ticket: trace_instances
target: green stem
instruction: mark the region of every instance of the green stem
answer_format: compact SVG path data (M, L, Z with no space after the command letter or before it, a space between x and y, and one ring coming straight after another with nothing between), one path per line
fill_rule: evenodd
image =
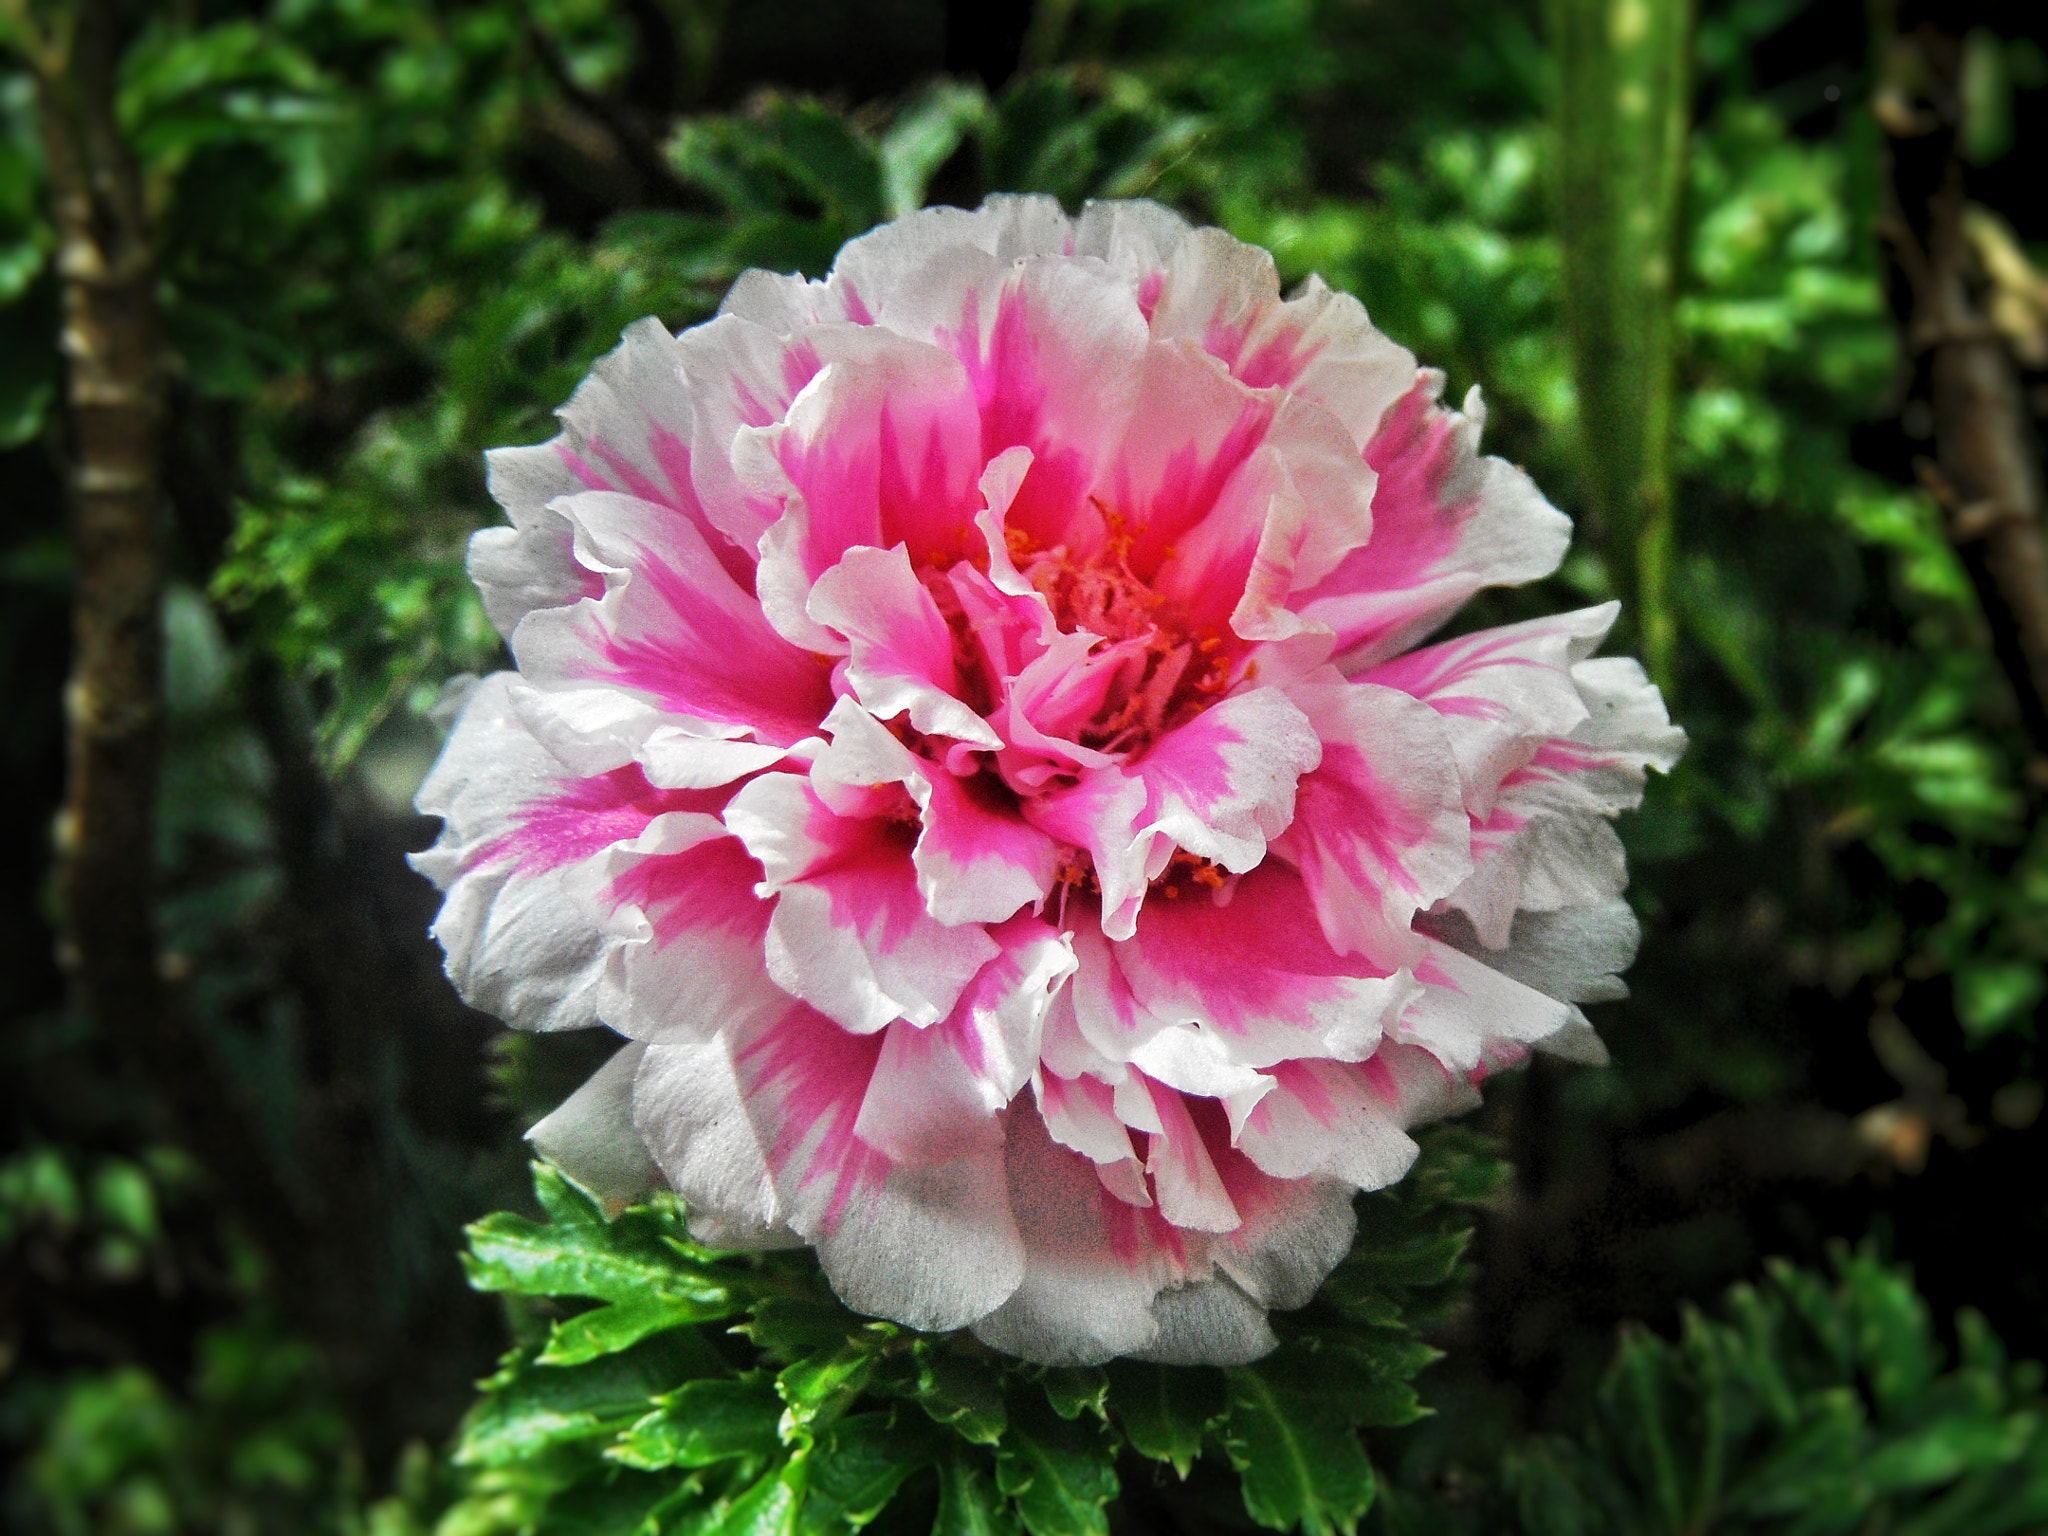
M1635 618L1637 637L1652 676L1670 692L1677 629L1673 588L1676 536L1671 467L1674 343L1672 314L1690 113L1691 0L1551 0L1552 43L1557 60L1557 223L1563 248L1564 308L1579 400L1582 467L1599 547Z

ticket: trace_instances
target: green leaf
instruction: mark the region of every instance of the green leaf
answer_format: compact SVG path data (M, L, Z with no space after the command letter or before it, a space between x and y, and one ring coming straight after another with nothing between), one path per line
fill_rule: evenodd
M833 1349L849 1340L864 1327L864 1321L833 1300L775 1294L752 1304L747 1321L734 1326L732 1331L750 1339L765 1352L791 1361L820 1349Z
M1016 1513L1002 1496L983 1457L957 1444L950 1457L940 1461L940 1496L931 1536L1020 1536Z
M1008 1424L1000 1373L989 1365L966 1357L935 1342L919 1340L915 1352L918 1370L915 1397L932 1419L948 1426L972 1444L995 1445Z
M690 1262L646 1212L635 1210L610 1223L594 1201L552 1168L543 1164L535 1166L535 1191L553 1221L541 1224L510 1213L498 1212L469 1226L470 1252L463 1259L472 1285L481 1290L540 1296L581 1296L640 1308L610 1321L594 1321L569 1330L562 1347L574 1357L587 1359L610 1328L620 1336L651 1316L655 1302L667 1305L675 1322L649 1323L639 1335L682 1322L709 1321L729 1316L744 1303L729 1279Z
M722 1297L720 1304L708 1306L694 1299L658 1295L645 1296L592 1310L555 1323L537 1363L546 1366L577 1364L628 1348L655 1333L676 1327L723 1318L731 1314L730 1298Z
M660 1408L635 1422L617 1445L605 1452L609 1460L645 1470L669 1467L700 1467L731 1459L761 1463L779 1454L781 1446L777 1433L783 1406L766 1380L696 1380L658 1399Z
M1102 1425L1085 1419L1065 1420L1025 1398L996 1452L997 1485L1010 1499L1030 1536L1106 1536L1108 1525L1104 1506L1117 1493L1113 1440Z
M807 1523L838 1521L857 1530L872 1521L885 1509L909 1476L932 1463L945 1442L932 1426L915 1417L901 1418L887 1411L850 1416L837 1422L810 1456Z
M767 1473L740 1496L712 1523L702 1529L707 1536L792 1536L803 1501L804 1464L800 1457L793 1460Z
M1090 1411L1099 1419L1107 1419L1105 1403L1109 1385L1107 1374L1099 1367L1055 1367L1045 1370L1041 1380L1048 1402L1062 1418L1072 1419Z
M879 143L885 217L894 218L923 206L930 180L974 130L984 127L991 114L987 96L978 85L939 79L898 115Z
M1299 1527L1314 1536L1337 1530L1352 1532L1375 1498L1375 1477L1353 1428L1333 1404L1290 1391L1275 1379L1269 1367L1257 1366L1226 1372L1230 1407L1219 1436L1232 1465L1240 1472L1246 1512L1258 1523L1278 1531Z
M460 1466L509 1466L555 1446L612 1436L643 1417L657 1395L672 1387L685 1368L682 1354L657 1338L623 1352L573 1367L514 1367L496 1379L502 1383L475 1408L461 1435L455 1457Z
M1388 1245L1364 1243L1345 1261L1344 1269L1359 1281L1380 1285L1432 1286L1449 1281L1471 1240L1471 1228L1457 1228L1447 1232L1416 1232Z
M1212 1368L1165 1366L1133 1361L1116 1361L1109 1367L1110 1405L1131 1448L1149 1459L1171 1463L1184 1480L1200 1453L1206 1432L1222 1418L1229 1405L1222 1373Z
M787 1407L787 1424L800 1430L824 1423L845 1411L866 1384L875 1369L877 1348L883 1343L890 1325L871 1325L860 1334L835 1349L806 1356L784 1369L776 1379L777 1390Z

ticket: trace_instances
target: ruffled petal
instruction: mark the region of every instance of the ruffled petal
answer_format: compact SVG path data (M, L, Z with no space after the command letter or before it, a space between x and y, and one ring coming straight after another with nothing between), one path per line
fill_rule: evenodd
M1613 603L1486 631L1408 653L1362 673L1359 680L1398 689L1428 703L1442 719L1463 781L1466 804L1473 816L1483 819L1490 813L1502 779L1527 763L1546 739L1567 735L1588 718L1588 711L1571 676L1571 666L1590 657L1617 618L1620 604Z
M805 648L841 654L846 649L805 611L812 584L854 547L906 544L912 565L950 564L966 550L980 504L976 485L986 462L973 392L962 364L950 354L874 327L839 332L825 367L796 398L781 423L739 430L733 464L744 492L783 509L762 539L757 585L762 610L780 633Z
M799 1009L734 1049L736 1075L751 1119L759 1128L780 1209L789 1226L816 1245L822 1266L841 1298L853 1309L935 1332L962 1327L989 1313L1016 1289L1024 1270L1022 1247L1009 1211L1001 1139L941 1162L899 1164L861 1137L856 1128L888 1041L850 1034L808 1009Z
M774 907L755 893L764 871L714 815L670 815L664 817L633 843L612 848L602 857L614 933L619 935L600 991L599 1012L616 1030L638 1040L704 1038L725 1026L786 1010L790 1000L767 973L762 948Z
M1371 543L1354 553L1295 605L1302 617L1327 625L1337 636L1337 663L1352 675L1418 642L1483 587L1531 581L1555 570L1569 544L1570 521L1548 503L1522 470L1476 451L1484 415L1476 388L1467 395L1463 414L1443 410L1436 403L1444 378L1426 369L1415 386L1389 409L1364 454L1377 475Z
M1137 1001L1166 1022L1198 1024L1222 1037L1234 1059L1256 1068L1306 1054L1358 1061L1374 1052L1385 1030L1415 994L1415 983L1406 972L1385 973L1365 958L1340 956L1324 938L1300 877L1270 861L1217 893L1196 889L1177 898L1148 902L1131 940L1113 947L1116 960Z
M534 738L511 703L514 675L500 672L478 683L465 703L441 757L419 790L415 806L445 823L436 844L411 861L446 894L431 931L444 950L447 973L465 1000L523 1029L561 1031L598 1023L600 992L613 951L624 940L613 919L603 858L610 849L631 844L667 816L698 817L718 799L699 792L655 789L636 765L585 778L569 770Z
M1154 1298L1183 1268L1167 1245L1142 1249L1125 1241L1124 1205L1103 1189L1089 1160L1054 1143L1032 1105L1020 1100L1006 1114L1007 1197L1024 1249L1025 1263L1018 1287L1001 1305L973 1325L975 1336L997 1350L1047 1365L1091 1365L1138 1351L1156 1339L1159 1327L1151 1312Z
M993 749L1003 746L1001 738L961 696L962 684L955 662L953 635L931 594L914 574L901 545L892 549L854 548L813 584L806 608L809 617L844 639L849 648L845 677L863 706L879 720L906 714L919 732L944 735Z
M1547 910L1599 903L1618 895L1626 884L1626 860L1610 819L1640 803L1649 767L1668 773L1686 748L1685 732L1670 723L1660 695L1637 662L1624 658L1596 658L1574 664L1570 675L1589 715L1569 736L1544 742L1525 765L1503 780L1490 814L1473 825L1474 872L1447 900L1469 915L1487 947L1503 947L1516 909Z
M1387 968L1413 963L1416 956L1409 930L1412 917L1457 887L1472 869L1469 823L1446 730L1435 712L1395 689L1345 682L1328 669L1288 693L1304 712L1323 743L1321 761L1298 785L1294 819L1274 846L1297 868L1328 942L1342 952L1369 956Z
M724 820L766 871L763 889L778 898L764 941L768 972L778 984L855 1032L870 1033L901 1017L918 1024L934 1023L949 1013L967 984L997 952L997 946L979 926L946 927L927 912L910 855L916 834L910 797L899 792L905 815L840 816L802 777L774 772L755 779L735 795Z
M1126 282L1095 266L1062 259L1017 261L998 252L951 250L929 261L886 310L885 322L957 356L972 382L986 456L1022 447L1032 454L1028 470L1005 511L1006 522L1042 547L1083 547L1097 518L1086 498L1103 482L1142 394L1147 346L1145 324Z
M1037 1060L1041 1027L1053 996L1071 972L1074 961L1061 934L1027 916L990 932L1001 953L976 976L946 1019L923 1029L900 1020L889 1027L854 1129L862 1140L899 1163L934 1163L984 1152L1002 1141L996 1117L1029 1080Z
M1355 453L1365 447L1389 407L1414 385L1418 373L1413 355L1374 328L1356 298L1333 292L1312 276L1291 300L1282 301L1273 257L1214 228L1190 232L1172 251L1151 318L1154 336L1193 338L1251 389L1280 387L1333 413L1347 429Z
M1238 1144L1260 1170L1277 1178L1331 1177L1365 1191L1385 1187L1403 1177L1419 1153L1419 1147L1406 1133L1398 1087L1376 1055L1361 1064L1309 1059L1278 1063L1270 1069L1274 1085L1248 1113Z
M490 491L509 516L512 526L481 530L471 541L468 564L490 619L508 640L528 611L565 605L602 591L602 583L574 560L570 526L551 505L557 498L588 490L618 490L663 509L669 520L687 523L709 538L715 555L739 584L751 585L752 553L718 536L699 503L692 475L693 398L682 382L680 343L651 317L626 328L620 347L595 362L590 375L558 414L565 430L545 445L491 450L486 456Z
M576 526L578 555L585 565L604 574L607 590L602 600L531 614L513 638L523 675L542 685L568 689L600 683L636 696L709 735L752 735L761 742L784 747L813 733L831 700L828 672L769 627L755 598L735 584L695 528L659 529L651 504L614 493L589 491L557 503Z
M900 784L918 808L922 824L912 855L918 888L932 917L944 925L1002 922L1026 905L1040 906L1056 874L1058 847L1048 835L1023 820L986 771L974 771L963 777L913 753L850 699L841 699L824 723L834 739L813 768L812 782L830 801L839 790L861 791Z
M612 1215L659 1185L662 1173L636 1130L633 1119L633 1085L646 1045L632 1041L619 1051L572 1095L525 1134L535 1150L603 1203Z

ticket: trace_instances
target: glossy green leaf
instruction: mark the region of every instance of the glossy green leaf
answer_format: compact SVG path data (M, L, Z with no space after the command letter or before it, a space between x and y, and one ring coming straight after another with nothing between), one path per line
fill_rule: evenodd
M1108 1525L1105 1505L1117 1494L1113 1438L1091 1416L1065 1421L1043 1406L1019 1404L996 1451L997 1486L1012 1502L1029 1536L1106 1536Z
M992 1363L970 1358L935 1343L919 1342L916 1351L918 1371L916 1394L919 1403L934 1420L949 1427L970 1443L988 1445L997 1443L1008 1423L1001 1374Z
M1223 1416L1229 1404L1223 1374L1215 1369L1165 1366L1133 1361L1116 1361L1107 1369L1112 1388L1108 1402L1130 1448L1149 1459L1170 1463L1184 1479L1201 1452L1207 1431Z
M1241 1477L1245 1511L1259 1524L1277 1530L1299 1529L1317 1536L1336 1530L1351 1533L1373 1502L1376 1488L1373 1471L1357 1436L1343 1414L1331 1403L1292 1392L1272 1371L1256 1366L1227 1372L1229 1409L1219 1433L1224 1450Z
M940 1496L931 1536L1019 1536L1021 1528L1016 1513L997 1485L996 1474L983 1455L958 1444L939 1462Z
M659 1408L636 1421L606 1454L608 1459L647 1471L667 1467L700 1467L728 1460L762 1463L782 1454L778 1431L784 1405L766 1380L694 1380L657 1399Z

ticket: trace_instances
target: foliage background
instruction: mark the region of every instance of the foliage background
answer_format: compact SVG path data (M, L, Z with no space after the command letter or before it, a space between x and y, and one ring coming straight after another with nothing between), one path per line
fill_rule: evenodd
M1628 555L1592 518L1560 284L1547 18L1519 0L1062 0L970 6L926 0L184 0L128 8L118 109L146 173L174 371L166 505L169 749L160 830L164 972L199 1029L205 1077L263 1150L261 1173L206 1165L179 1147L177 1111L113 1026L67 1015L52 949L49 825L60 796L68 591L55 281L29 75L0 62L0 669L9 709L0 727L0 1426L7 1521L29 1531L510 1530L543 1517L440 1454L500 1349L542 1351L559 1286L503 1312L464 1285L459 1225L529 1198L516 1135L603 1055L602 1041L510 1039L451 997L423 935L433 901L400 858L433 836L407 804L438 743L438 684L500 656L460 569L466 534L491 516L480 450L549 435L549 413L632 318L695 323L745 265L821 271L843 239L925 200L972 204L993 188L1161 198L1361 295L1378 324L1490 402L1489 447L1527 466L1583 533L1557 579L1479 604L1471 624L1608 596ZM1537 1067L1493 1086L1479 1120L1515 1173L1479 1192L1471 1262L1430 1272L1456 1293L1417 1317L1446 1356L1417 1382L1436 1417L1367 1434L1381 1492L1370 1518L1394 1529L1743 1530L2025 1530L2046 1522L2038 1374L2006 1361L2048 1355L2048 1294L2028 1252L2048 1246L2037 1012L2048 989L2048 766L2031 748L1968 577L1913 466L1931 450L1923 369L1898 337L1875 229L1881 199L1870 18L1844 0L1712 0L1698 16L1677 289L1675 703L1696 747L1624 830L1648 937L1631 1000L1602 1010L1612 1069ZM2024 168L2048 147L2048 28L2032 7L1976 7L1965 75L1970 193L2039 251L2048 211ZM1192 1529L1243 1518L1125 1461L1122 1497L1078 1521ZM1350 1522L1372 1493L1328 1510L1269 1506L1270 1524ZM1099 1395L1083 1424L1138 1441ZM2025 378L2048 415L2047 345ZM1213 1426L1206 1467L1237 1463ZM578 1529L634 1528L600 1509Z

